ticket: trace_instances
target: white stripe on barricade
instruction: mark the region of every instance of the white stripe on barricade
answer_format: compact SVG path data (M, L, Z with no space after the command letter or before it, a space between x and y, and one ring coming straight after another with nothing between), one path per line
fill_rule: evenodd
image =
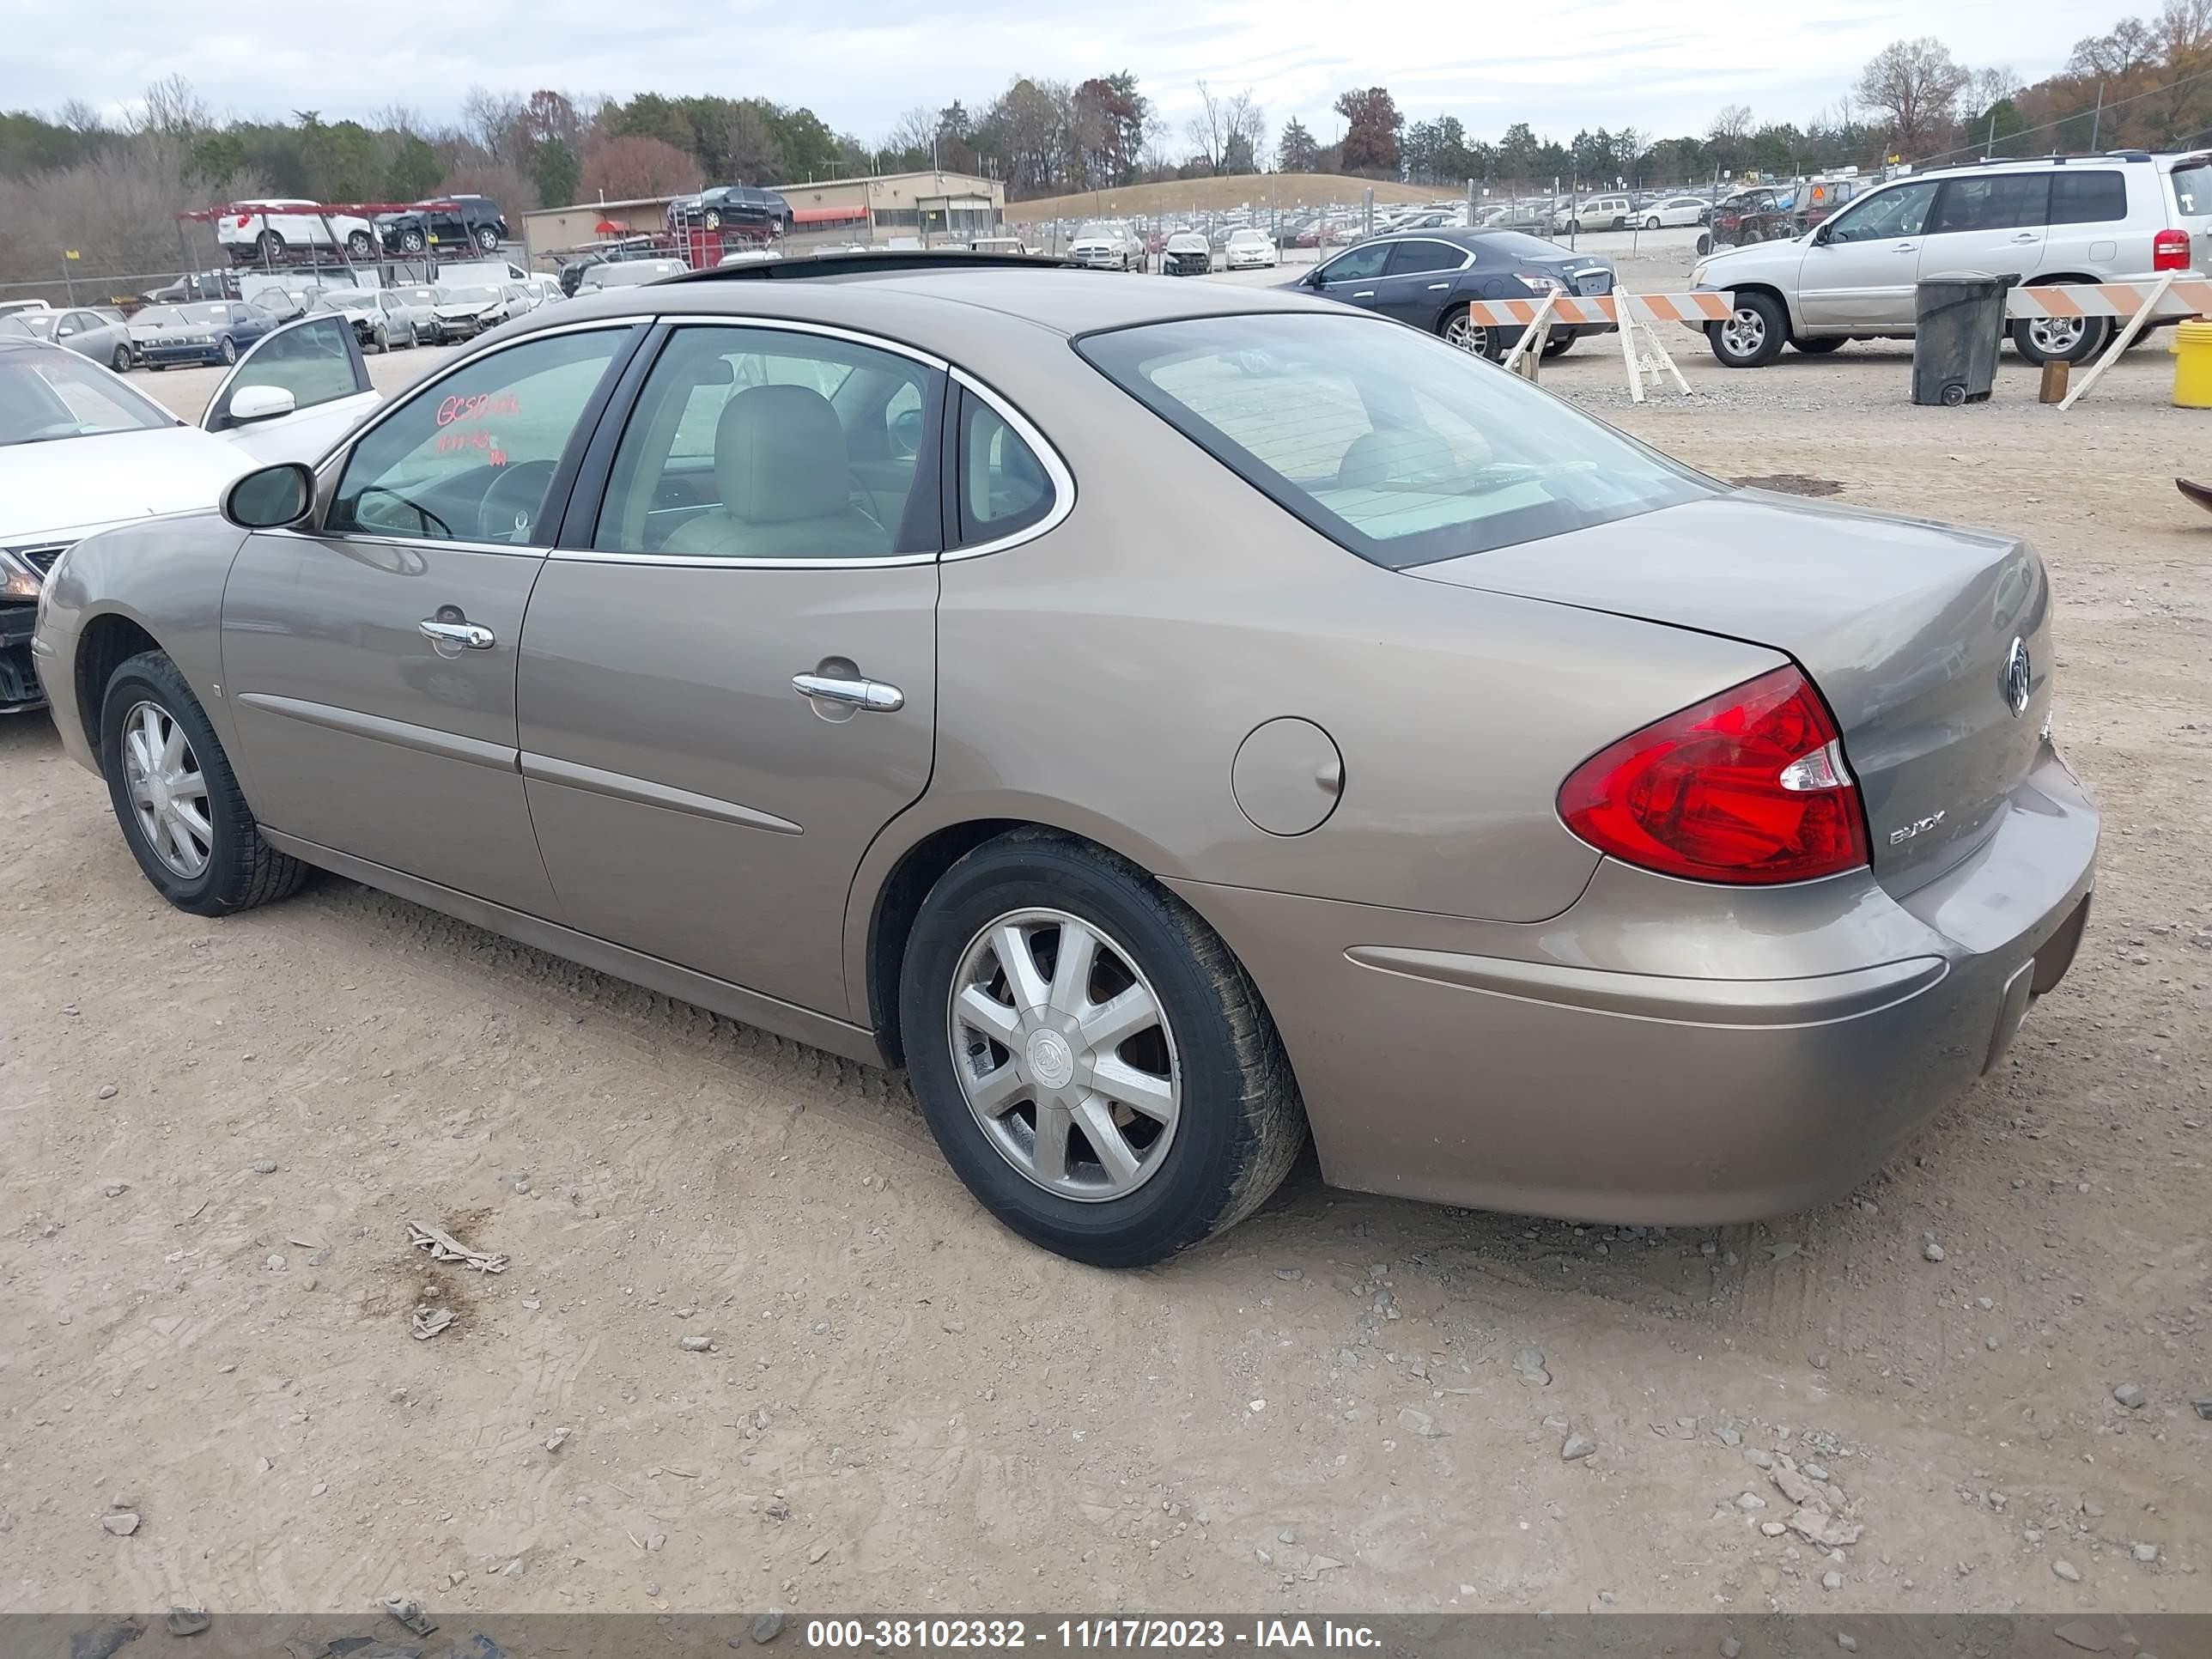
M2151 319L2212 314L2212 282L2169 277L2161 282L2014 287L2007 295L2006 315L2014 320L2068 319L2081 317L2135 317L2156 294L2160 296Z
M1699 326L1707 322L1726 321L1731 313L1727 294L1717 291L1695 291L1673 294L1617 294L1596 296L1553 295L1552 299L1552 320L1561 325L1618 325L1618 301L1626 298L1648 320ZM1536 299L1470 301L1468 311L1471 320L1484 326L1524 328L1533 321L1542 301Z

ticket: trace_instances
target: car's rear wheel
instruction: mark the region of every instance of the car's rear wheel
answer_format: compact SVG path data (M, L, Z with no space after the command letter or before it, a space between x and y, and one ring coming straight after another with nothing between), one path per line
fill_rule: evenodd
M418 254L423 252L427 245L424 233L420 228L409 228L402 231L399 237L399 245L402 252L412 254Z
M495 252L500 245L500 237L495 227L485 226L477 228L475 240L479 249L487 253Z
M119 344L112 355L110 363L112 370L118 374L126 374L131 366L131 355L128 346Z
M1498 330L1473 321L1468 307L1462 305L1446 313L1437 332L1447 343L1494 361L1502 356L1506 346Z
M1772 295L1753 290L1741 292L1734 297L1734 313L1726 320L1707 324L1708 337L1715 358L1726 368L1755 368L1772 362L1788 341L1788 318L1780 301Z
M1549 360L1563 356L1571 349L1580 337L1571 333L1552 333L1547 335L1540 349L1540 355L1543 359Z
M346 244L349 256L355 259L369 259L374 252L374 241L368 230L355 230L348 234Z
M217 738L185 678L165 653L151 652L130 658L111 676L102 701L100 752L114 810L129 846L150 884L173 906L200 915L224 915L290 895L304 880L307 866L270 847L263 838Z
M2115 322L2108 318L2082 317L2069 319L2049 318L2017 319L2010 325L2014 347L2027 362L2039 365L2055 361L2073 363L2086 361L2101 350L2109 339Z
M1226 946L1195 914L1124 860L1048 831L1023 830L986 843L948 870L926 899L905 949L900 1018L915 1093L947 1160L981 1204L1010 1228L1050 1250L1096 1266L1136 1267L1162 1260L1232 1224L1261 1204L1289 1170L1304 1141L1304 1115L1286 1057L1254 986Z
M286 250L286 244L283 237L271 228L264 228L257 240L256 246L261 257L265 260L273 261L283 258Z

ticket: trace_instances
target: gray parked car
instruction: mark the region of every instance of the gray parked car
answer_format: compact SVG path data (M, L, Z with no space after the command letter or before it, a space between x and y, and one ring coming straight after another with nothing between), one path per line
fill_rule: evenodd
M118 374L127 372L132 362L131 329L119 312L106 308L79 308L58 311L28 311L15 313L10 320L33 337L46 340L107 366Z
M1987 1070L2068 967L2087 918L2099 817L2051 744L2052 599L2040 561L2018 541L1734 489L1678 465L1440 339L1305 295L1196 283L1116 284L964 254L781 261L580 300L502 327L349 434L322 462L249 473L216 512L99 533L64 553L47 581L35 647L67 751L106 781L125 842L171 903L215 916L287 896L316 865L842 1055L905 1066L942 1150L984 1206L1029 1238L1085 1261L1141 1264L1192 1245L1261 1204L1312 1134L1326 1179L1354 1188L1593 1220L1704 1224L1788 1212L1845 1189Z

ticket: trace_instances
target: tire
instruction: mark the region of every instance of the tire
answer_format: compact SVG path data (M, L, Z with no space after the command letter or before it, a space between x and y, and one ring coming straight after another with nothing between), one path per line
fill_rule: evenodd
M308 866L270 847L263 838L225 754L191 687L167 654L157 650L128 659L111 675L101 705L100 756L117 818L134 856L151 884L174 907L205 917L233 914L290 896L304 881ZM142 805L124 750L126 739L151 708L150 730L181 734L182 746L167 775L197 777L198 794L165 792L161 799L189 809L196 799L207 834L204 842L192 832L155 829L169 852L156 845L143 812L158 826L179 823L158 805ZM201 855L200 867L193 869L191 854Z
M406 228L400 233L399 244L401 252L410 254L420 254L425 251L427 244L424 232L419 228Z
M131 367L131 355L128 346L118 346L111 356L110 366L112 371L118 374L127 374Z
M2075 364L2092 358L2105 348L2115 325L2113 319L2087 317L2076 319L2017 319L2010 325L2014 348L2027 362L2039 365L2057 360Z
M1734 368L1759 368L1771 363L1778 356L1788 339L1788 318L1781 301L1771 295L1751 289L1735 296L1735 315L1729 321L1707 324L1706 331L1714 356L1724 367Z
M1793 337L1790 343L1799 352L1806 355L1824 356L1834 352L1848 342L1848 337L1839 336Z
M1500 360L1510 347L1502 337L1503 331L1471 322L1467 305L1460 305L1447 312L1437 325L1437 333L1446 343L1493 362Z
M234 337L226 335L220 343L218 355L223 365L227 367L236 364L239 354Z
M375 245L369 233L364 230L357 230L349 234L346 241L348 254L351 259L364 260L372 258L375 251Z
M374 351L379 354L387 353L391 349L389 335L386 325L380 322L372 331L371 342Z
M1054 832L1024 829L978 847L946 872L926 899L906 946L899 1003L913 1088L942 1152L977 1200L1017 1234L1067 1258L1101 1267L1144 1267L1190 1248L1252 1212L1286 1176L1305 1140L1304 1113L1284 1049L1249 979L1222 940L1188 908L1119 857ZM1079 1000L1094 1011L1131 992L1158 1017L1131 1030L1103 1060L1067 1046L1080 1030L1033 995L1028 1006L1070 1024L1049 1027L1018 1015L995 937L1012 932L1042 990L1070 922L1085 930L1097 948ZM1121 1175L1109 1175L1079 1118L1070 1126L1057 1189L1033 1170L1054 1169L1037 1154L1034 1125L1041 1110L1058 1113L1048 1090L1056 1072L1064 1098L1082 1097L1085 1112L1113 1105L1091 1088L1087 1067L1095 1063L1139 1085L1147 1077L1175 1091L1171 1125L1122 1105L1103 1123L1120 1146ZM984 1010L1024 1046L1021 1055L955 1022L957 1007ZM1001 1074L1012 1079L1001 1104L970 1106L969 1082Z
M280 260L285 256L286 246L283 237L271 228L265 227L255 241L256 257L272 263Z
M1662 228L1660 217L1655 215L1647 217L1644 222L1644 229L1656 231Z
M1541 358L1548 361L1563 356L1571 349L1580 337L1574 334L1554 335L1548 333L1540 349Z
M496 252L500 245L500 239L497 230L491 227L486 226L478 228L475 238L477 247L483 252L488 253Z
M1694 252L1700 258L1707 256L1712 252L1714 244L1710 232L1701 232L1696 241Z
M723 224L720 210L709 209L703 216L702 221L703 228L709 232L718 232Z

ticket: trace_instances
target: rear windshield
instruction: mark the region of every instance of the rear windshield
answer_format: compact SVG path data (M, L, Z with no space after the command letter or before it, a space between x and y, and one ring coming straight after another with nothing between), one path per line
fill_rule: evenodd
M1485 232L1483 246L1516 258L1548 260L1571 257L1569 251L1559 244L1516 231Z
M1281 506L1350 550L1380 565L1401 568L1528 542L1717 494L1718 488L1492 365L1425 334L1381 319L1316 313L1277 313L1185 319L1085 336L1076 346L1093 366Z
M2178 210L2182 215L2194 216L2212 216L2212 162L2197 161L2174 167L2171 175Z

